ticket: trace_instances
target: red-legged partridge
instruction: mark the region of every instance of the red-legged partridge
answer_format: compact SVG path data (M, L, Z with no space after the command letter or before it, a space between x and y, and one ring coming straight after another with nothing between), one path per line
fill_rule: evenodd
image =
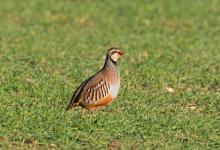
M108 50L106 57L105 63L102 69L94 75L89 78L82 83L76 90L66 110L68 110L74 107L80 106L84 108L93 109L110 104L117 96L119 91L120 85L120 77L119 68L117 62L118 58L120 58L123 54L123 52L117 48L112 48Z

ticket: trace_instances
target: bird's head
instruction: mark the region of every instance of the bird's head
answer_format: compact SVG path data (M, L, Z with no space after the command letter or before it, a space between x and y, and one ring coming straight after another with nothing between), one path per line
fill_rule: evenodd
M118 58L120 58L123 54L123 53L120 49L116 48L110 48L107 53L107 57L110 58L112 62L117 62Z

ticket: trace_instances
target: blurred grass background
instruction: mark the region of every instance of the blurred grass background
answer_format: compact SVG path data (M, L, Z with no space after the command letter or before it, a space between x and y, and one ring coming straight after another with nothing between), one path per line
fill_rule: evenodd
M27 0L20 1L10 0L0 0L0 7L0 148L5 149L19 148L24 149L83 149L176 149L219 149L220 145L219 117L220 105L220 77L220 0L186 0L182 1L174 0L143 0L133 1L123 0L115 1L99 0L93 1L65 0L61 1ZM116 101L105 110L97 112L91 115L83 115L78 108L68 112L64 111L76 87L85 79L102 67L107 49L113 46L119 47L125 52L125 56L119 62L121 70L122 84L119 96ZM171 87L175 90L174 94L166 92L165 87Z

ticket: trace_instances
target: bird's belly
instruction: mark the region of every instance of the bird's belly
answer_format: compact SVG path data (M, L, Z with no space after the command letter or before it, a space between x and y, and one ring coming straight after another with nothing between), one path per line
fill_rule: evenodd
M118 84L111 84L110 87L110 93L113 98L116 98L118 94L120 86L120 83L116 83Z

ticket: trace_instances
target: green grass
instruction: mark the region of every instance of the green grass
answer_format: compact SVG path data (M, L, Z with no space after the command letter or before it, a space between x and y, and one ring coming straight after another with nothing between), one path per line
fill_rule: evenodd
M112 148L129 149L220 149L220 143L220 103L220 0L163 0L133 1L123 0L115 1L101 0L93 1L87 0L83 1L75 0L56 1L52 0L27 0L23 1L1 0L0 5L0 148L5 149L43 149L78 149L108 149ZM122 82L119 97L105 110L96 112L90 115L82 114L78 108L65 113L66 107L76 87L84 80L102 67L107 49L113 46L117 46L124 50L125 56L119 61L120 65ZM167 93L164 88L168 86L176 89L174 94ZM27 139L36 140L38 144L27 144Z

